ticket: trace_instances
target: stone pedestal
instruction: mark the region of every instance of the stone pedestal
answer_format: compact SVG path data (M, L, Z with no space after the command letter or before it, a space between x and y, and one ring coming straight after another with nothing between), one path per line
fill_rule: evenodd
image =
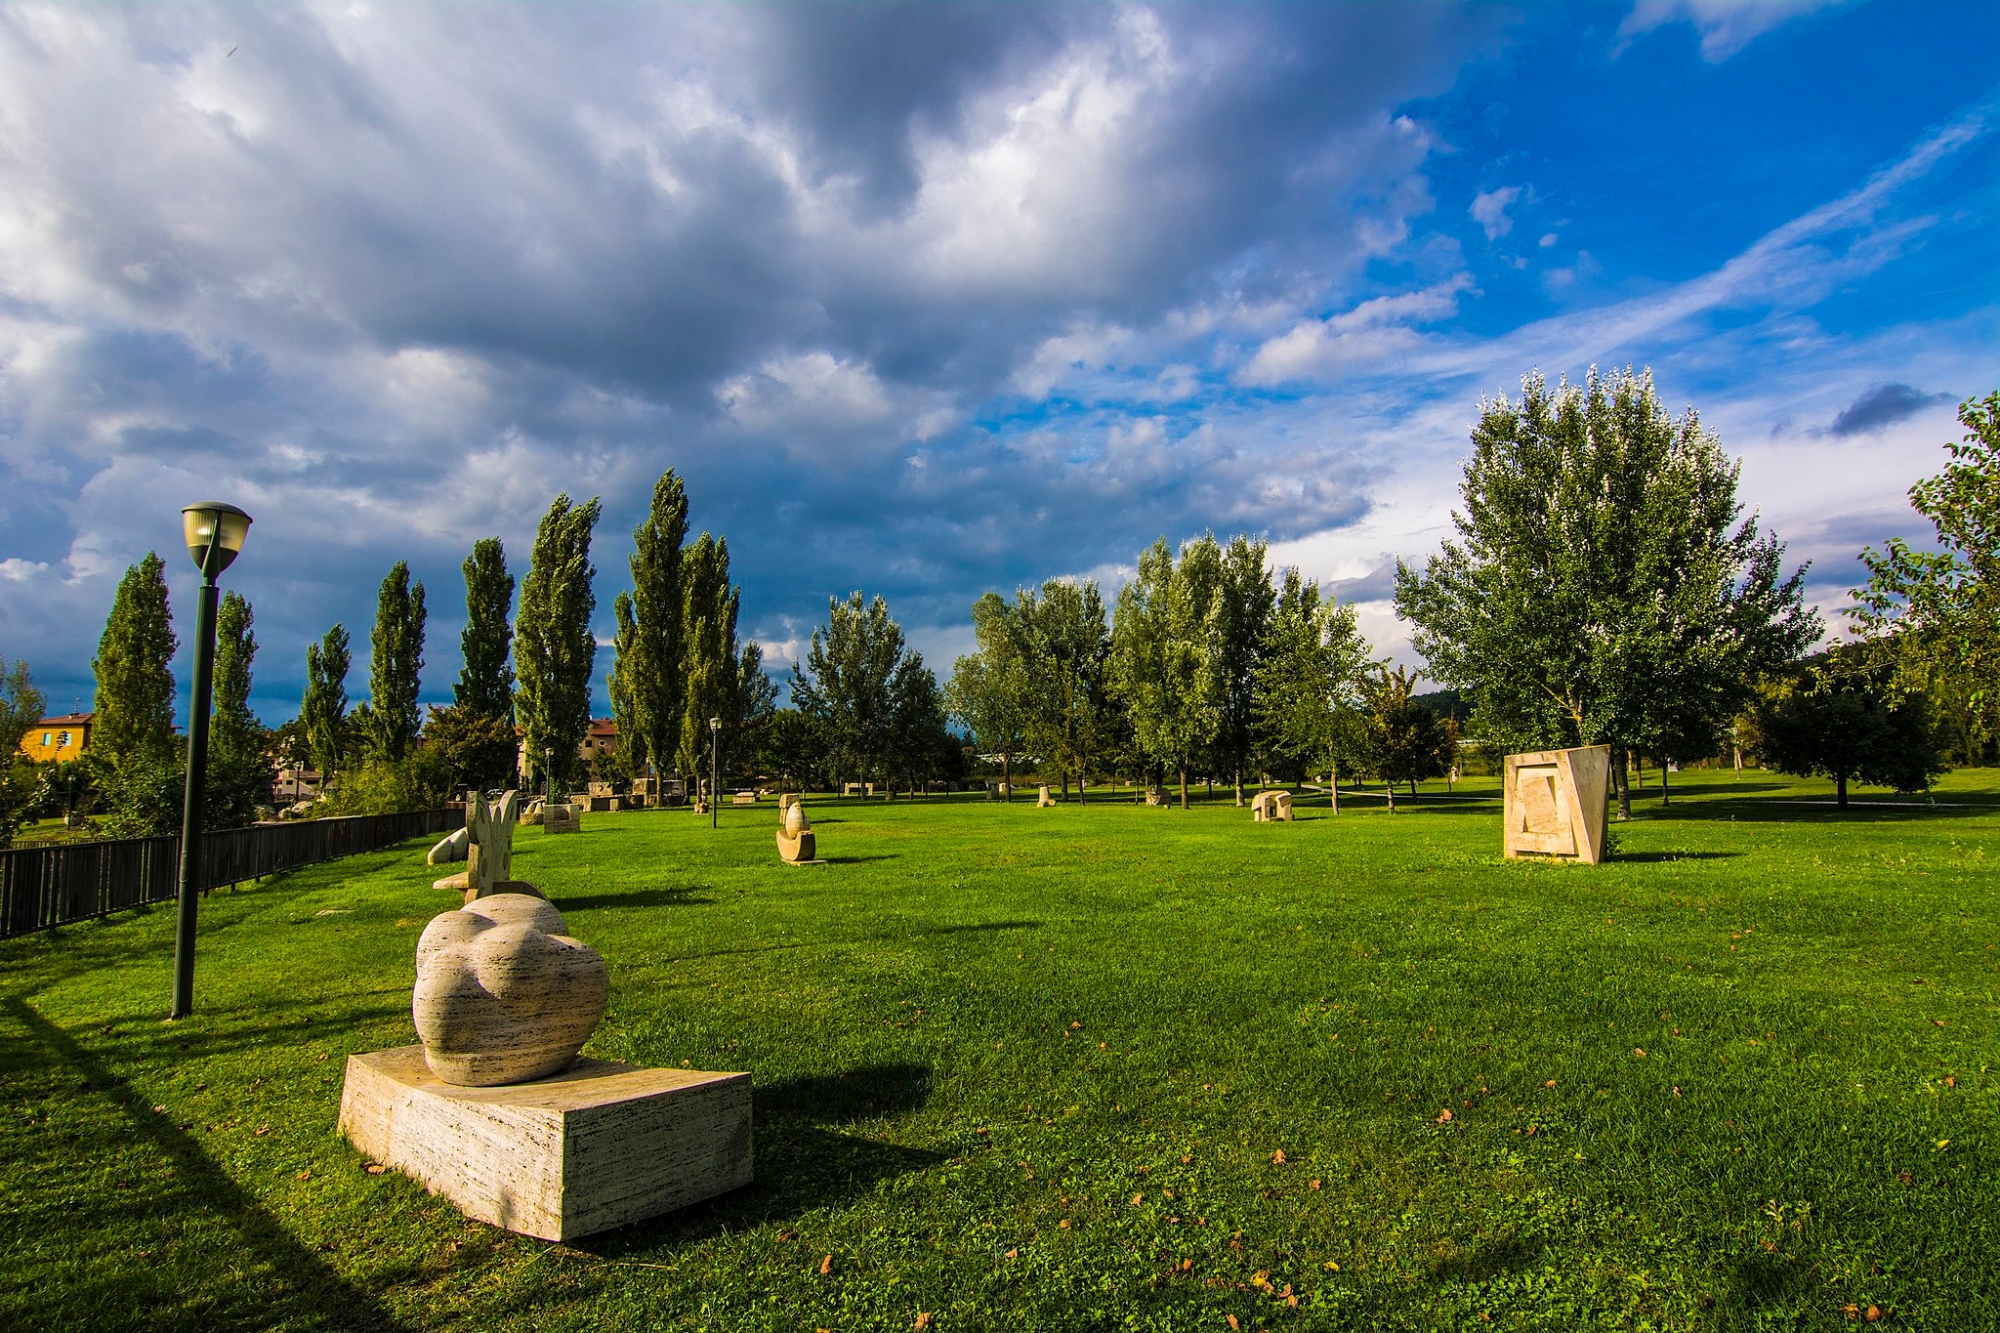
M349 1057L342 1098L339 1127L356 1148L449 1199L472 1219L545 1240L562 1241L643 1220L736 1189L752 1180L751 1080L749 1073L651 1069L581 1058L566 1072L529 1083L490 1087L460 1087L444 1083L429 1071L420 1045Z
M1503 768L1504 856L1541 855L1593 864L1603 860L1609 772L1608 745L1506 755Z

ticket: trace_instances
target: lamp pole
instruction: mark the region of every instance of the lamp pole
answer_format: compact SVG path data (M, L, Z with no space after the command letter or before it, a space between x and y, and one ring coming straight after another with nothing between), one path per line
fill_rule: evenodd
M709 722L711 733L711 770L710 795L712 828L719 828L719 739L720 717L710 717Z
M174 988L170 1019L187 1018L192 1012L193 975L200 882L202 829L205 817L205 776L210 717L215 630L219 595L217 578L240 550L251 518L236 507L209 501L182 510L188 548L204 578L199 593L190 712L177 911Z

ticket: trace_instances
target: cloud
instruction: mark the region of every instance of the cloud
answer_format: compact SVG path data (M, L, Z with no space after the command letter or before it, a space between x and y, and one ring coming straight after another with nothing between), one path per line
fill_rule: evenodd
M1478 193L1474 198L1468 210L1470 216L1482 226L1487 240L1492 241L1509 233L1514 225L1506 210L1522 197L1522 187L1507 186Z
M1758 37L1792 19L1838 4L1843 0L1637 0L1618 30L1621 37L1630 37L1675 22L1689 22L1700 32L1702 56L1711 63L1726 60Z
M1955 402L1953 395L1946 393L1924 393L1905 383L1878 383L1871 386L1837 415L1826 429L1834 438L1877 433L1888 426L1906 419L1930 407Z

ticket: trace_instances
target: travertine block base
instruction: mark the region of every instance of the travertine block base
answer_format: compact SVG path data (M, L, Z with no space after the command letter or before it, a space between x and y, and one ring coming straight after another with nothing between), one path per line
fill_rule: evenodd
M428 1071L420 1045L348 1057L339 1126L358 1151L406 1173L477 1221L551 1241L566 1240L649 1218L746 1185L752 1180L751 1079L749 1073L653 1069L580 1058L567 1072L530 1083L476 1089L445 1084Z

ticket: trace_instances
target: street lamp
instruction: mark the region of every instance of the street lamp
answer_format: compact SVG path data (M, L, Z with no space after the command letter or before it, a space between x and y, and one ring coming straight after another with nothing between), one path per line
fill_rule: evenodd
M170 1018L177 1019L191 1015L202 829L205 818L205 775L210 717L214 647L219 593L216 580L242 549L251 521L249 514L229 504L212 501L187 506L182 510L186 545L204 580L199 591L187 756L176 935L174 991Z
M544 752L545 760L544 768L545 788L545 805L553 803L553 747L547 747Z
M712 717L708 720L711 731L711 771L710 796L712 828L719 828L719 734L721 722L720 717Z

